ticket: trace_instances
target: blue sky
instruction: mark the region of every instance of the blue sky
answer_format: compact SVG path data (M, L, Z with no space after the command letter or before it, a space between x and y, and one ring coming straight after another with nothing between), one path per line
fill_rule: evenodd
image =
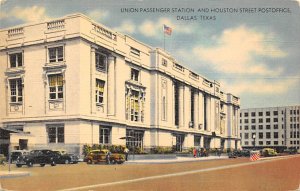
M278 0L241 1L235 0L206 0L202 1L194 0L121 0L50 0L0 0L1 4L0 11L0 29L25 23L37 22L79 12L84 14L116 31L132 36L140 41L153 47L163 47L164 36L162 30L163 23L173 28L172 36L166 36L165 47L181 64L212 80L221 82L222 89L226 92L230 92L241 97L241 108L266 107L271 107L300 104L300 13L298 1ZM129 13L120 12L122 8L170 8L171 12L173 8L193 8L195 12L143 13L139 12ZM238 12L234 13L196 12L199 8L211 10L213 8L256 8L254 13L244 13ZM263 8L289 8L289 13L263 13ZM178 20L178 16L188 18L195 16L197 20ZM216 19L204 20L200 16L210 16Z

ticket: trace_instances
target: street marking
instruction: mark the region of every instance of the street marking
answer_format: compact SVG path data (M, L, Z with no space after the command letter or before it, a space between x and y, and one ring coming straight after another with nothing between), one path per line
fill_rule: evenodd
M70 191L83 190L95 188L110 186L118 185L123 184L133 183L142 181L158 179L165 178L180 176L186 175L212 171L221 170L227 169L240 167L254 165L263 163L272 162L278 160L282 160L292 158L294 157L285 157L283 158L272 159L266 160L261 160L253 162L249 162L238 164L229 165L217 167L209 168L205 169L195 170L183 172L173 173L169 174L152 176L141 178L134 179L128 180L118 181L114 182L97 184L85 186L77 187L67 189L57 190L60 191Z

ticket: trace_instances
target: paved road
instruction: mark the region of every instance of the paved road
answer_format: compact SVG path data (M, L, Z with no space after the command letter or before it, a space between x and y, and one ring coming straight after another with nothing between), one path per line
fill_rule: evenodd
M155 191L164 190L257 190L296 190L300 182L300 154L291 158L269 160L271 161L250 162L247 158L220 160L174 163L168 164L138 164L116 165L87 165L83 163L76 165L59 165L55 167L47 166L43 168L38 166L31 168L24 167L16 170L30 171L32 176L9 179L1 179L1 184L4 189L13 190L28 190L32 191L45 190L81 190L90 191L103 190L107 191L112 190L151 190Z

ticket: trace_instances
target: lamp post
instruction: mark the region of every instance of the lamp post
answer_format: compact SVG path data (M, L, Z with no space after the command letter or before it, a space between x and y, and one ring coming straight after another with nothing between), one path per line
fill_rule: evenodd
M252 137L254 141L253 144L253 148L254 146L253 150L255 150L256 140L256 134L253 134Z

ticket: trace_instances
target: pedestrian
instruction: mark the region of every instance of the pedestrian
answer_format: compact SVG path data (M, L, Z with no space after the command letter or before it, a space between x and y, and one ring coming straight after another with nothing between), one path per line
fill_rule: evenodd
M125 156L125 160L128 161L128 159L129 149L126 147L125 146L124 152Z
M199 146L197 153L197 157L201 157L201 148Z
M112 152L108 151L106 157L106 163L109 164L110 164L110 159L111 153Z
M195 147L193 150L193 155L195 159L197 156L197 149Z

